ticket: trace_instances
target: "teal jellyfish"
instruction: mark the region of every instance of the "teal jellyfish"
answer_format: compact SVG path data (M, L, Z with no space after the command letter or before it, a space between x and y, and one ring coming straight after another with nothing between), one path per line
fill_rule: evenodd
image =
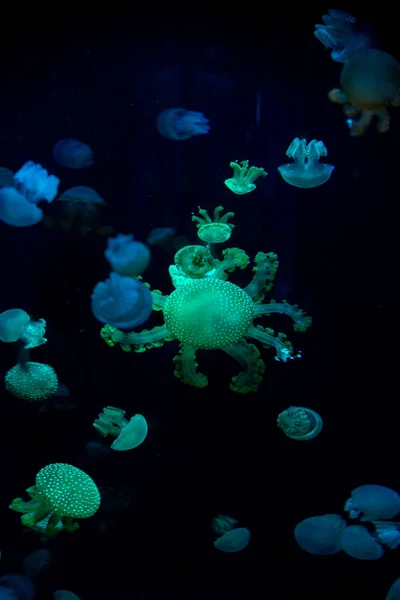
M351 493L351 498L346 501L344 509L349 513L350 518L357 518L362 514L361 521L367 521L382 520L389 519L397 515L400 511L400 497L398 493L390 488L384 486L373 484L367 484L355 488Z
M296 440L308 440L317 436L322 431L322 420L319 414L311 409L300 407L290 407L278 415L277 424L280 429L289 437Z
M145 439L148 432L148 428L146 420L142 415L138 414L134 415L129 421L124 418L126 411L109 406L104 408L102 413L100 413L98 418L94 421L93 425L98 432L105 437L108 435L116 436L116 440L111 444L111 449L118 451L123 451L130 450L139 446Z
M281 165L278 169L283 179L291 185L301 188L312 188L326 183L329 179L335 166L318 162L321 157L327 156L327 150L322 141L312 140L307 144L307 140L303 139L295 138L288 147L286 154L289 158L293 158L294 162Z
M295 538L300 547L307 552L317 555L332 555L341 552L341 540L342 534L346 526L346 523L339 514L326 514L324 515L307 518L296 525L294 532Z
M145 271L149 264L151 255L148 247L141 242L135 241L133 235L127 235L119 234L115 237L109 237L107 243L107 248L104 254L113 271L123 276L136 277Z
M350 525L344 530L340 541L342 550L350 556L359 560L375 560L379 559L383 556L384 552L383 548L372 534L362 525Z
M46 328L46 322L43 318L36 321L32 321L27 313L21 309L10 309L0 313L0 340L7 343L19 341L23 342L25 349L29 349L37 347L47 342L47 338L44 337Z
M386 596L385 600L400 600L400 577L398 577L394 582L388 592Z
M327 15L322 15L323 25L319 24L315 25L314 35L325 47L331 49L331 56L334 61L344 63L360 52L370 47L371 43L370 37L367 33L361 32L354 32L353 29L357 19L348 13L338 10L330 9Z

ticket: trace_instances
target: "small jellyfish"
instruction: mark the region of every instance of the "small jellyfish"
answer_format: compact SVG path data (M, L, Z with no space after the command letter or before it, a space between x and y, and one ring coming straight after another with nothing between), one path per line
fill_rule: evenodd
M353 29L357 19L348 13L339 10L331 9L328 15L323 15L322 18L324 25L320 24L315 25L314 35L325 47L331 49L331 58L337 62L343 63L349 60L358 53L370 47L371 43L370 37L367 33L361 32L354 32Z
M296 440L308 440L314 438L321 432L322 426L322 420L319 414L311 409L300 407L290 407L278 415L277 422L278 427L289 437Z
M14 174L14 172L10 169L4 167L0 167L0 188L7 187L15 187Z
M214 547L218 550L229 553L237 552L242 550L247 547L250 541L251 533L247 528L236 528L238 529L233 529L225 533L220 537L214 541Z
M327 150L322 141L311 140L307 146L307 139L295 138L288 147L286 154L289 158L293 158L294 163L288 163L278 167L279 172L284 180L291 185L302 188L312 188L323 184L328 181L332 173L334 166L327 164L319 163L320 158L327 155Z
M349 525L344 531L340 539L341 549L348 555L359 560L376 560L381 558L384 554L384 550L378 542L369 532L364 526L358 525Z
M46 201L50 204L57 195L58 187L60 181L55 175L49 175L47 170L43 168L40 164L37 164L32 161L28 161L15 173L14 178L16 189L25 197L27 201L33 204L37 204L41 201Z
M213 531L220 535L232 530L238 523L238 520L232 517L225 515L219 515L213 519L212 526Z
M342 534L346 526L346 523L339 514L326 514L324 515L307 518L298 523L294 530L294 535L297 542L302 549L314 555L332 555L341 552L341 540Z
M224 181L225 185L234 193L240 195L247 194L256 189L255 180L260 177L265 177L269 174L262 168L251 166L249 169L249 160L240 161L240 165L237 161L230 163L230 166L234 171L233 177Z
M361 521L369 521L392 518L400 512L400 497L398 493L390 488L384 486L373 484L367 484L355 488L351 493L351 498L346 501L344 509L349 513L350 518L357 518L362 514Z
M32 552L25 557L22 562L23 571L26 576L32 579L36 578L51 564L52 560L52 554L50 550L44 548Z
M224 209L222 206L217 206L214 211L212 220L205 209L198 207L199 216L192 214L192 221L196 222L197 234L200 239L208 244L217 243L223 243L229 240L231 236L234 224L228 222L229 219L234 217L236 213L228 212L223 215L221 214Z
M90 166L94 163L92 150L88 145L75 139L68 138L60 140L54 145L53 152L53 156L56 162L62 166L70 168L85 168Z
M75 226L78 228L80 234L84 236L93 231L99 234L104 234L102 227L99 227L99 209L106 206L105 200L92 188L85 186L76 186L61 193L56 199L56 203L60 202L63 203L62 209L55 223L59 225L61 229L68 230ZM48 225L50 226L54 223L49 219ZM109 228L108 234L112 232L112 228Z
M117 438L111 445L111 449L118 451L126 451L138 447L147 438L148 428L146 420L142 415L138 414L134 415L129 421L124 418L126 411L121 409L108 406L99 415L98 419L94 421L93 425L98 432L103 436L112 435Z
M98 283L95 287L91 297L92 309L93 314L100 322L108 324L120 329L132 329L145 322L149 317L152 311L152 296L150 291L144 284L137 280L129 277L124 277L113 272L106 281Z
M43 211L34 204L30 202L19 192L13 187L5 187L0 189L0 220L1 220L8 225L16 227L26 227L34 225L43 220Z
M190 111L180 108L175 108L171 109L166 109L159 114L157 118L157 128L160 134L169 139L174 140L184 140L197 135L207 134L210 129L209 121L202 113Z
M0 340L7 343L19 341L23 342L25 349L29 349L37 347L47 342L47 340L44 336L46 327L46 322L43 318L37 321L32 321L27 313L21 309L10 309L0 314Z
M107 247L104 253L105 257L110 264L113 271L123 276L136 277L145 271L149 264L151 255L148 247L141 242L134 241L134 235L126 235L120 234L113 238L108 238Z

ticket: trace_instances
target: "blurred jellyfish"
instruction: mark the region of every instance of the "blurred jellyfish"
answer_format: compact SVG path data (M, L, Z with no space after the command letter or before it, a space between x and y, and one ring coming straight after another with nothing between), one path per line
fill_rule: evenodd
M100 460L104 460L110 452L109 447L104 444L97 442L89 442L85 445L86 453L91 457Z
M342 534L346 526L346 523L339 514L326 514L324 515L307 518L297 524L294 530L294 535L297 542L302 549L312 554L319 555L332 555L340 552L341 548L341 540Z
M386 596L385 600L400 600L400 577L394 581Z
M184 140L197 135L207 134L210 129L209 121L202 113L190 111L180 108L174 108L170 109L166 109L159 114L157 118L157 128L160 134L169 139L174 140Z
M95 287L91 297L92 311L94 315L100 322L109 324L120 329L132 329L145 322L149 317L152 311L152 296L150 291L139 280L121 276L116 273L111 273L109 277L106 281L98 283Z
M66 590L58 590L53 593L53 596L54 600L80 600L80 598L74 593L70 591Z
M380 543L389 548L393 550L398 548L400 544L400 530L399 532L400 523L396 522L384 521L371 521L375 527L375 533Z
M92 231L99 235L104 235L112 233L112 227L106 227L100 226L100 219L99 210L107 206L103 198L92 188L85 186L76 186L61 193L56 199L56 203L60 202L63 203L59 216L55 219L49 217L45 219L45 225L50 227L54 225L59 226L61 229L68 230L76 226L83 237Z
M289 437L296 440L308 440L317 436L322 429L322 419L316 412L311 409L300 407L290 407L278 415L277 424L280 429Z
M378 542L363 525L349 525L344 531L340 539L341 548L345 553L354 558L361 560L376 560L382 557L384 553L384 550Z
M400 106L400 64L393 56L377 49L370 49L355 55L352 59L345 63L340 76L341 89L337 88L332 89L328 94L330 101L344 105L343 112L347 118L347 122L352 136L362 136L375 116L377 120L377 130L381 133L387 132L390 128L390 118L387 106Z
M293 158L294 163L288 163L278 167L279 172L284 180L291 185L302 188L312 188L323 184L328 181L332 173L334 166L327 164L319 163L320 158L327 155L327 150L322 141L311 140L307 146L307 139L295 138L288 147L286 154L289 158Z
M153 228L149 233L146 242L149 245L162 245L170 238L176 234L176 230L172 228L167 227L163 228Z
M148 267L150 260L150 250L143 242L134 241L134 235L127 235L119 234L113 238L108 238L107 247L104 254L110 265L113 271L123 276L136 277L142 273Z
M14 172L10 169L4 167L0 167L0 188L5 187L15 187L14 174Z
M226 515L219 515L213 519L212 526L213 531L221 535L231 530L238 524L238 520L233 518Z
M220 537L214 541L214 547L218 550L229 553L237 552L242 550L247 547L250 541L251 533L247 528L236 528L238 529L233 529L225 533Z
M44 549L37 550L29 554L23 559L22 564L23 570L25 575L31 579L35 579L51 564L52 560L52 554L50 550L43 548Z
M231 162L230 167L234 170L233 177L224 181L225 185L234 193L240 195L247 194L256 189L255 180L260 177L265 177L269 174L262 168L251 166L249 169L249 160L238 162L239 161Z
M1 220L8 225L18 227L25 227L34 225L40 222L43 218L43 211L34 204L26 200L26 198L13 187L5 187L0 189L0 220Z
M362 514L361 521L369 521L392 518L400 512L400 497L398 493L390 488L384 486L373 484L368 484L355 488L351 493L351 498L346 501L344 509L349 513L350 518L357 518Z
M366 33L353 31L353 27L356 22L356 18L349 14L338 10L333 9L328 11L329 15L323 15L322 18L324 25L320 24L315 25L314 35L327 48L332 49L331 56L334 61L343 63L349 60L360 52L369 48L371 44L371 37Z
M126 411L121 409L108 406L99 415L98 419L94 421L93 425L98 432L103 436L112 435L118 438L111 444L111 449L118 451L125 451L138 447L145 439L148 432L148 428L146 420L142 415L137 414L128 421L124 418Z
M83 168L91 166L94 162L93 157L93 153L90 147L86 144L77 140L69 138L66 138L58 141L54 146L53 151L53 156L56 162L62 166L70 168Z
M19 341L23 342L26 349L34 348L48 342L44 336L46 327L46 322L43 318L37 321L32 321L27 313L21 309L10 309L0 313L0 340L7 343Z
M49 203L53 201L57 194L59 182L60 181L56 176L48 174L47 170L43 168L40 164L37 164L32 161L28 161L14 174L14 179L17 190L30 202L34 204L44 200Z
M12 595L13 600L33 600L35 596L35 587L31 581L26 576L18 574L11 574L0 577L0 590L6 588L7 591L11 589ZM1 600L3 600L3 596L1 596Z

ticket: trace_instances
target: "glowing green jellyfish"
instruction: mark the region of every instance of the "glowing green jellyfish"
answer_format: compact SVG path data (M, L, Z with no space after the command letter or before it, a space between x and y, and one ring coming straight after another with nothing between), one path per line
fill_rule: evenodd
M252 166L249 169L249 160L241 161L240 164L236 161L230 163L230 167L234 169L234 174L232 178L225 180L225 185L234 193L240 195L246 194L256 189L255 180L261 176L266 177L268 173L262 168Z
M208 381L206 376L197 372L196 354L198 350L222 350L237 360L244 370L232 379L231 390L241 393L256 391L261 383L265 365L256 346L246 339L258 340L265 348L275 348L277 360L285 361L293 357L293 347L283 333L275 333L272 329L253 324L256 318L275 313L285 314L294 320L294 331L305 331L312 322L297 305L292 306L285 301L278 303L273 300L267 304L262 304L265 292L270 290L278 267L277 254L259 252L255 257L253 270L254 275L250 283L243 289L225 279L237 268L245 268L250 261L243 249L229 248L223 251L221 260L213 258L209 249L196 246L188 246L179 251L175 257L175 264L170 267L171 278L176 289L168 296L163 296L159 290L152 291L153 309L163 311L164 325L140 332L123 332L110 325L104 326L101 331L102 338L111 347L118 343L124 351L129 351L133 345L135 352L142 352L150 348L162 346L165 341L179 340L180 344L179 354L174 358L175 368L174 374L185 383L200 388L206 387Z
M196 226L198 230L197 234L200 239L208 244L215 243L222 243L229 240L234 226L232 223L228 223L229 219L234 217L234 212L229 212L224 215L221 215L223 209L222 205L215 208L212 220L209 216L207 210L198 207L198 210L200 217L196 215L192 215L192 221L198 222Z
M279 172L284 180L291 185L302 188L309 188L316 187L323 184L328 181L334 168L332 165L319 163L319 159L327 155L327 150L322 141L311 140L307 146L307 139L295 138L288 147L286 155L294 160L294 163L288 163L278 167Z
M280 413L277 420L278 427L289 437L296 440L308 440L317 436L320 432L322 428L322 419L316 412L310 409L301 407L290 407L281 413Z

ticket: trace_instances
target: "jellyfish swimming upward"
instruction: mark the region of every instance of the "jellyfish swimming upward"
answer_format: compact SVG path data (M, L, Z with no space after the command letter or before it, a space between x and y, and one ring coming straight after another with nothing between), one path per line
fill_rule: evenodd
M314 34L315 36L326 48L331 49L331 58L337 62L344 63L361 51L371 47L371 38L366 32L354 32L354 26L357 19L348 13L339 10L331 9L328 14L321 17L324 24L316 24Z
M278 167L279 172L284 180L291 185L302 188L312 188L322 185L328 181L335 167L325 163L319 163L321 157L327 156L327 149L322 141L312 140L307 144L307 140L303 139L295 138L288 147L286 154L288 157L293 159L294 163L288 163Z

